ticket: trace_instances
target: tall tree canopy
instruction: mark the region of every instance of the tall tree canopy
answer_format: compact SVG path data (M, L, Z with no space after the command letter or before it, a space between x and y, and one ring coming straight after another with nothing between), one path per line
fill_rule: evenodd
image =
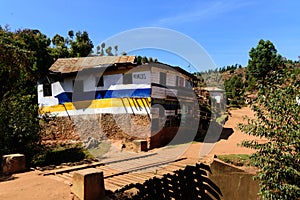
M39 124L37 100L36 93L36 82L47 73L50 66L58 57L86 56L91 52L93 45L86 31L82 32L78 31L74 37L73 31L69 31L69 37L65 38L57 34L52 39L52 46L49 38L38 30L25 29L12 32L6 28L0 28L0 156L9 153L24 153L29 160L33 155L34 149L40 141Z
M58 58L77 57L85 57L89 55L91 53L94 46L86 31L81 32L81 31L76 32L75 37L74 36L74 31L70 30L67 37L65 37L65 38L58 34L55 35L52 39L53 48L51 50L51 56L56 59Z
M0 155L8 153L25 153L28 159L32 156L33 150L40 138L39 131L39 121L37 116L36 91L36 81L44 70L43 66L47 66L50 61L47 52L47 48L50 43L46 36L35 30L20 30L15 32L11 32L7 30L0 30L0 85L1 89L0 94Z
M282 59L281 55L277 54L277 51L274 45L271 41L261 39L258 44L256 48L252 48L249 53L250 59L249 58L246 74L248 80L252 81L252 83L259 81L263 81L267 77L270 72L277 70L280 66Z
M70 56L73 57L83 57L87 56L91 53L94 46L88 35L89 34L85 31L81 32L79 31L75 33L76 37L73 41L72 37L71 36L70 45L71 45L70 50ZM70 31L69 34L70 36Z
M286 67L276 71L276 64L280 66L280 57L277 55L273 45L269 42L260 41L257 49L250 50L250 56L252 56L251 66L253 67L255 55L259 55L259 60L255 59L258 67L269 66L268 70L275 70L266 76L260 75L264 80L257 83L257 99L252 102L250 106L255 112L256 119L248 119L248 124L244 125L239 125L242 131L250 135L266 138L268 140L264 143L259 143L254 140L242 142L244 146L258 150L251 157L254 163L259 169L259 171L256 177L259 181L260 187L260 194L263 199L300 199L300 186L299 188L300 179L300 107L297 103L296 100L300 93L300 78L299 74L294 67ZM260 59L263 63L257 63ZM266 73L269 71L264 69ZM266 58L262 57L263 54Z

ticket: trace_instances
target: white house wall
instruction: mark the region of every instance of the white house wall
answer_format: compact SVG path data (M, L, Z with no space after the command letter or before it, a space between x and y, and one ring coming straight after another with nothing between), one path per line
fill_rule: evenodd
M79 103L72 101L75 94L73 93L75 77L67 77L61 82L56 82L51 84L52 92L52 96L48 97L43 97L43 84L38 85L38 97L41 113L46 112L59 116L63 116L83 114L106 113L112 113L149 114L150 112L151 79L151 75L150 71L141 71L137 72L132 72L132 84L123 84L123 74L118 74L104 75L103 77L104 87L97 87L96 81L100 79L93 74L82 74L75 79L83 81L83 98L79 100ZM77 107L81 101L85 101L89 102L84 109ZM92 97L95 99L85 100L85 96L88 98ZM86 95L85 92L93 92Z
M150 84L151 82L151 76L150 71L142 71L140 72L133 72L132 75L132 83L135 84Z
M72 92L73 90L73 82L74 78L65 78L62 83L62 86L65 92Z
M58 100L55 96L63 92L64 92L64 90L60 82L56 82L51 84L52 94L52 96L48 96L44 97L43 93L44 93L43 89L43 85L41 84L38 85L38 102L40 106L51 106L56 105L58 104Z

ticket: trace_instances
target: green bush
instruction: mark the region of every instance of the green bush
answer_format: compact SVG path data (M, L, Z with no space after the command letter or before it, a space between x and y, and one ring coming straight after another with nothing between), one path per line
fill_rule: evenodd
M87 158L92 158L91 154L85 149L82 146L78 145L69 145L62 147L63 146L59 146L52 148L44 148L40 153L35 155L33 158L32 162L32 166L37 166L41 167L51 165L60 165L61 163L76 162L80 161Z
M251 166L252 164L250 159L250 155L244 154L232 154L228 155L219 155L216 157L223 161L227 163L232 164L238 166Z
M15 153L22 153L26 155L27 164L30 164L31 159L38 150L41 138L40 134L39 120L37 114L37 106L33 103L34 97L30 95L12 95L8 97L5 96L0 103L0 155L10 154Z

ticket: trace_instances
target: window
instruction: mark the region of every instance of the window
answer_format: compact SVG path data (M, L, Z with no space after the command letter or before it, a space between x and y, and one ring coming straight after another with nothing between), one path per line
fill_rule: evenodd
M103 87L104 85L104 80L102 75L100 78L96 77L96 87ZM98 82L97 83L97 81L98 81Z
M43 93L44 97L48 96L52 96L52 89L51 84L43 84Z
M177 76L176 80L178 88L179 87L184 87L184 85L185 81L183 77L181 77Z
M160 84L165 86L166 84L166 73L160 72Z
M132 84L132 74L131 73L127 73L123 75L123 84Z

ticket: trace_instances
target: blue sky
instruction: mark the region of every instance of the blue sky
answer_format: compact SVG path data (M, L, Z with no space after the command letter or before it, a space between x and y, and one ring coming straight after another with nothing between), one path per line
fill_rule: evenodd
M122 1L112 0L108 1L92 0L78 1L62 0L42 1L26 0L5 0L1 2L0 13L0 26L8 24L12 30L27 28L38 29L51 38L57 33L66 37L69 30L79 31L87 31L95 46L116 34L136 28L151 27L167 28L181 33L189 37L200 45L210 56L217 67L235 64L247 65L251 48L256 46L260 39L271 40L281 55L292 60L297 60L300 53L300 1L266 0L259 1L227 0L203 0L193 1L189 0L183 1L176 0L170 1L155 0L149 1L142 0L136 1ZM187 66L189 62L171 53L149 49L144 51L130 52L154 57L163 62L173 65Z

